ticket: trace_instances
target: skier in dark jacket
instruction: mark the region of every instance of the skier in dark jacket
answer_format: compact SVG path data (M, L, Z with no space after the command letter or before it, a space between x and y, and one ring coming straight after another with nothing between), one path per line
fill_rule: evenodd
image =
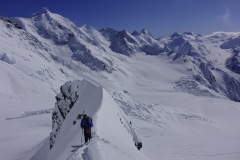
M81 122L81 127L84 131L85 143L87 143L92 138L91 133L91 127L93 127L92 119L85 114L87 113L84 113L83 116L83 118Z

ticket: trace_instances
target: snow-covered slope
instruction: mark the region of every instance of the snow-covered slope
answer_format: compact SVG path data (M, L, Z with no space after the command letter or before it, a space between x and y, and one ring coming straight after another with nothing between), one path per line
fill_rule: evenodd
M116 30L109 28L105 28L107 29L101 29L100 31L103 36L112 44L108 47L110 47L112 51L123 54L129 56L130 56L135 53L140 52L144 52L148 55L157 55L163 52L163 45L160 44L157 39L156 40L148 30L144 29L139 33L135 31L131 34L126 31L127 30L117 31Z
M190 63L191 68L188 70L192 72L193 78L202 85L206 86L209 89L227 97L232 100L239 101L240 96L239 93L239 86L240 84L238 75L230 71L228 68L230 68L227 62L232 55L233 54L229 51L221 48L222 43L230 37L235 37L239 35L239 33L231 34L233 33L214 33L211 35L207 35L205 36L192 33L175 33L169 37L163 38L162 41L166 43L167 49L168 50L167 56L171 58L174 61L181 61L185 63ZM232 58L235 63L230 63L235 69L238 64L236 56Z
M128 120L123 112L108 93L101 87L93 84L85 80L80 81L68 82L61 87L61 93L56 96L57 102L53 111L52 118L52 127L53 129L49 139L43 143L41 149L30 159L37 160L63 160L70 159L72 160L77 159L96 159L100 160L107 159L112 159L117 156L120 159L149 159L139 152L135 146L140 140L135 131L132 127L129 120ZM82 113L84 110L89 116L93 118L94 127L92 131L93 133L93 137L88 145L80 148L72 154L73 148L70 146L83 144L82 139L84 139L80 126L80 122L72 123L77 120L78 115Z
M228 59L226 63L226 66L231 70L234 72L239 74L240 72L240 35L239 37L233 38L233 37L229 40L223 43L220 47L224 49L231 49L232 53L233 51L233 56Z
M169 58L176 63L187 63L182 67L189 71L195 82L200 87L207 87L210 92L214 92L220 96L224 96L235 101L240 101L239 88L240 88L239 75L234 73L239 73L239 57L237 49L238 45L239 33L214 33L206 36L189 32L179 33L175 33L169 36L158 39L152 36L150 32L144 29L139 33L135 31L131 34L124 30L118 31L108 28L98 31L90 26L83 26L79 28L67 19L59 15L49 12L45 7L39 12L34 14L29 18L12 18L9 20L2 20L2 26L5 31L4 36L15 34L16 38L20 43L24 38L24 43L28 43L32 45L28 52L33 50L49 62L55 62L66 67L79 75L83 72L88 72L97 71L96 76L106 79L111 78L111 73L115 72L117 73L125 71L125 60L138 54L155 55L162 55ZM15 64L17 60L7 57L10 55L3 52L0 58L6 63ZM7 43L10 46L15 46L13 49L20 47L13 43L12 36ZM233 53L226 49L230 47L231 43L234 49ZM229 83L233 83L237 87L232 87ZM46 72L52 72L48 67ZM11 48L8 52L14 53ZM3 40L3 44L7 40Z
M103 88L103 97L102 102L111 101L111 105L115 106L113 110L102 104L98 112L92 111L94 119L97 123L95 127L96 139L89 145L89 156L92 148L105 156L114 156L105 153L110 150L120 156L113 159L128 159L133 155L114 145L107 145L117 143L110 135L102 130L105 122L104 116L110 112L118 113L116 104L121 107L124 112L131 120L143 141L143 147L140 152L136 150L130 134L123 135L115 133L116 139L122 141L121 147L125 146L139 156L144 158L143 154L151 159L195 159L224 159L234 160L239 158L239 146L237 142L239 138L239 103L235 102L240 100L239 49L238 41L240 33L215 32L209 35L201 35L190 32L178 33L165 37L156 38L148 31L144 29L140 32L135 31L131 34L125 30L119 31L107 28L99 31L90 26L78 27L69 20L57 14L52 13L45 8L27 18L0 18L0 89L1 117L0 146L0 156L7 160L22 159L29 159L34 156L38 158L41 153L48 153L49 145L48 137L52 129L51 113L54 106L56 94L61 92L60 87L67 81L77 79L81 80L85 79ZM70 138L67 145L57 145L56 153L63 151L62 157L70 156L69 152ZM72 126L72 134L81 135L77 130L77 125ZM97 138L99 136L111 138L106 141ZM45 156L56 156L53 151ZM108 93L112 96L115 102L110 99ZM39 150L43 145L46 150ZM64 143L60 139L56 143ZM120 132L127 133L122 128ZM114 121L120 120L112 117ZM122 140L126 136L127 141Z

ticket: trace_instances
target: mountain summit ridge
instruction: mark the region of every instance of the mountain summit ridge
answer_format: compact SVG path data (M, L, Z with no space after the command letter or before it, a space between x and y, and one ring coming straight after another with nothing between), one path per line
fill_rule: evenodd
M51 12L46 9L33 16L25 18L10 18L0 17L0 81L1 127L0 136L2 140L0 144L0 155L5 160L19 159L46 160L86 159L99 160L103 159L130 160L134 159L155 160L161 159L222 160L234 160L239 157L239 145L240 133L239 126L240 79L239 68L240 52L239 41L240 33L235 32L217 32L207 35L202 35L191 32L177 33L167 36L156 38L146 30L130 33L126 30L119 30L108 28L98 30L93 27L85 25L79 27L63 16ZM72 145L78 145L82 143L83 137L77 116L84 111L92 117L94 125L92 132L93 138L90 143L72 152ZM140 153L135 146L142 147Z
M214 92L220 96L225 96L234 101L240 101L239 63L240 65L238 45L240 47L239 33L233 33L217 32L210 35L201 35L190 32L176 32L169 36L158 38L153 37L149 30L143 29L139 32L136 31L132 34L125 30L119 31L109 28L98 30L91 26L85 25L79 28L74 23L58 14L52 13L44 7L41 11L29 18L13 18L9 20L22 27L29 40L30 42L34 39L34 44L40 46L37 52L46 56L48 60L52 60L63 65L70 69L79 70L98 72L97 74L103 74L105 77L114 72L125 71L124 67L120 65L123 58L132 57L139 54L143 54L151 56L160 56L173 62L171 63L183 63L182 68L187 67L193 78L199 86L205 86L209 92ZM230 87L229 82L234 83L237 87ZM3 21L3 25L7 28L8 23ZM221 54L216 53L221 52Z

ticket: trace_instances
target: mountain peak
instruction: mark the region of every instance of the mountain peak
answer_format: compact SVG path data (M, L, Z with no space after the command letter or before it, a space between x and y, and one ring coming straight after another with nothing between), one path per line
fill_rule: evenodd
M176 32L172 34L171 37L171 38L175 38L181 36L183 34L179 32Z
M109 27L105 28L103 28L98 31L102 32L118 32L114 29Z
M43 7L41 11L41 13L50 13L48 9L45 7Z
M52 13L45 7L44 6L41 10L35 13L34 13L31 15L32 17L37 16L43 14L48 14L48 15Z
M145 34L152 35L149 30L146 29L142 29L141 32L143 34Z
M95 28L89 25L85 24L80 27L81 28L88 30L95 30Z
M123 30L119 32L127 34L128 33L127 30L123 29Z
M183 32L183 34L188 35L194 35L196 33L192 32Z
M132 34L134 36L141 34L140 33L136 31L133 31Z

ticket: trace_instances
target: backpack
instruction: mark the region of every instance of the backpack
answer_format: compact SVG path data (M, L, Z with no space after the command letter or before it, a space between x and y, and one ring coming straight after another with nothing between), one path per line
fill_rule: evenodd
M92 118L90 117L85 117L87 118L83 118L81 122L81 127L88 128L89 128L93 127Z
M90 117L88 117L88 122L91 127L93 127L93 125L92 118Z

